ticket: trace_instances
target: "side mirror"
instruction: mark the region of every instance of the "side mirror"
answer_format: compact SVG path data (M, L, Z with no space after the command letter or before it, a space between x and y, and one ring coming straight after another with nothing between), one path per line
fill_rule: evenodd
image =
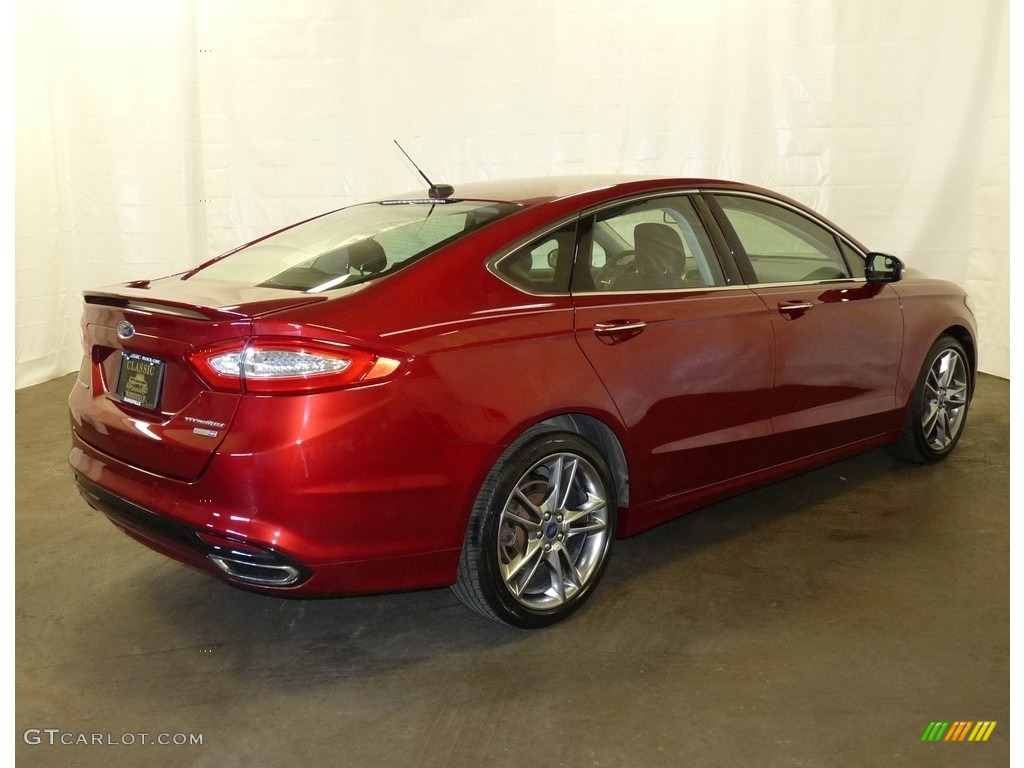
M896 282L901 279L904 267L903 262L895 256L876 252L867 253L865 268L865 276L868 283L887 283Z

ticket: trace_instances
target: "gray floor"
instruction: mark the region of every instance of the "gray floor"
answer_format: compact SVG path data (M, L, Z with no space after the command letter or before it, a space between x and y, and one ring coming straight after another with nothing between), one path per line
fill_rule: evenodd
M879 450L720 504L617 545L610 571L592 602L570 622L533 634L505 628L470 614L447 590L334 600L292 601L251 595L172 563L129 540L80 500L69 479L64 401L73 376L16 393L16 601L17 760L20 766L648 766L1007 766L1009 759L1009 383L982 376L967 431L955 456L935 467L906 467ZM921 743L925 727L935 720L998 721L986 743ZM201 745L151 744L161 734L201 738Z

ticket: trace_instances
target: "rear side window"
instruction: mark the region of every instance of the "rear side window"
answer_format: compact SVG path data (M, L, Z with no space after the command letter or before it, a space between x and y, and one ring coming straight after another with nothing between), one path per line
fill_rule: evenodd
M353 206L303 222L222 257L198 269L189 276L314 293L355 284L393 272L453 241L518 209L518 205L463 201L441 203L434 201L398 201Z
M567 293L575 248L577 221L575 219L556 230L545 234L516 249L498 260L492 270L500 277L514 286L529 293L538 294Z
M851 277L851 271L844 259L835 236L832 232L808 218L786 207L755 198L724 196L717 196L717 200L741 243L759 283L777 283L810 282Z

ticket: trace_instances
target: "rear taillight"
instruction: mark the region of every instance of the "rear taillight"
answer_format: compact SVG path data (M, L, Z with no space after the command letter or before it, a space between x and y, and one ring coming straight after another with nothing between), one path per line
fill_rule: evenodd
M401 361L347 345L288 338L258 338L250 340L238 340L192 352L188 360L202 379L211 387L218 390L264 394L293 394L320 391L385 380L392 377L400 367Z

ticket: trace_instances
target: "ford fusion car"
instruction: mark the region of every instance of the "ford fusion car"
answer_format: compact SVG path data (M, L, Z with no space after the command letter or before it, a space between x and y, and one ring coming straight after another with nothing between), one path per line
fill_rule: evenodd
M84 293L84 361L70 397L72 473L84 498L127 534L153 549L242 587L282 596L342 595L450 585L465 605L488 617L521 627L546 626L570 615L594 593L617 537L631 536L713 501L882 445L914 463L935 462L951 453L963 433L976 373L976 326L969 300L957 286L910 273L896 257L875 252L806 207L771 191L733 182L672 178L556 177L448 187L346 207L275 232L184 273Z

